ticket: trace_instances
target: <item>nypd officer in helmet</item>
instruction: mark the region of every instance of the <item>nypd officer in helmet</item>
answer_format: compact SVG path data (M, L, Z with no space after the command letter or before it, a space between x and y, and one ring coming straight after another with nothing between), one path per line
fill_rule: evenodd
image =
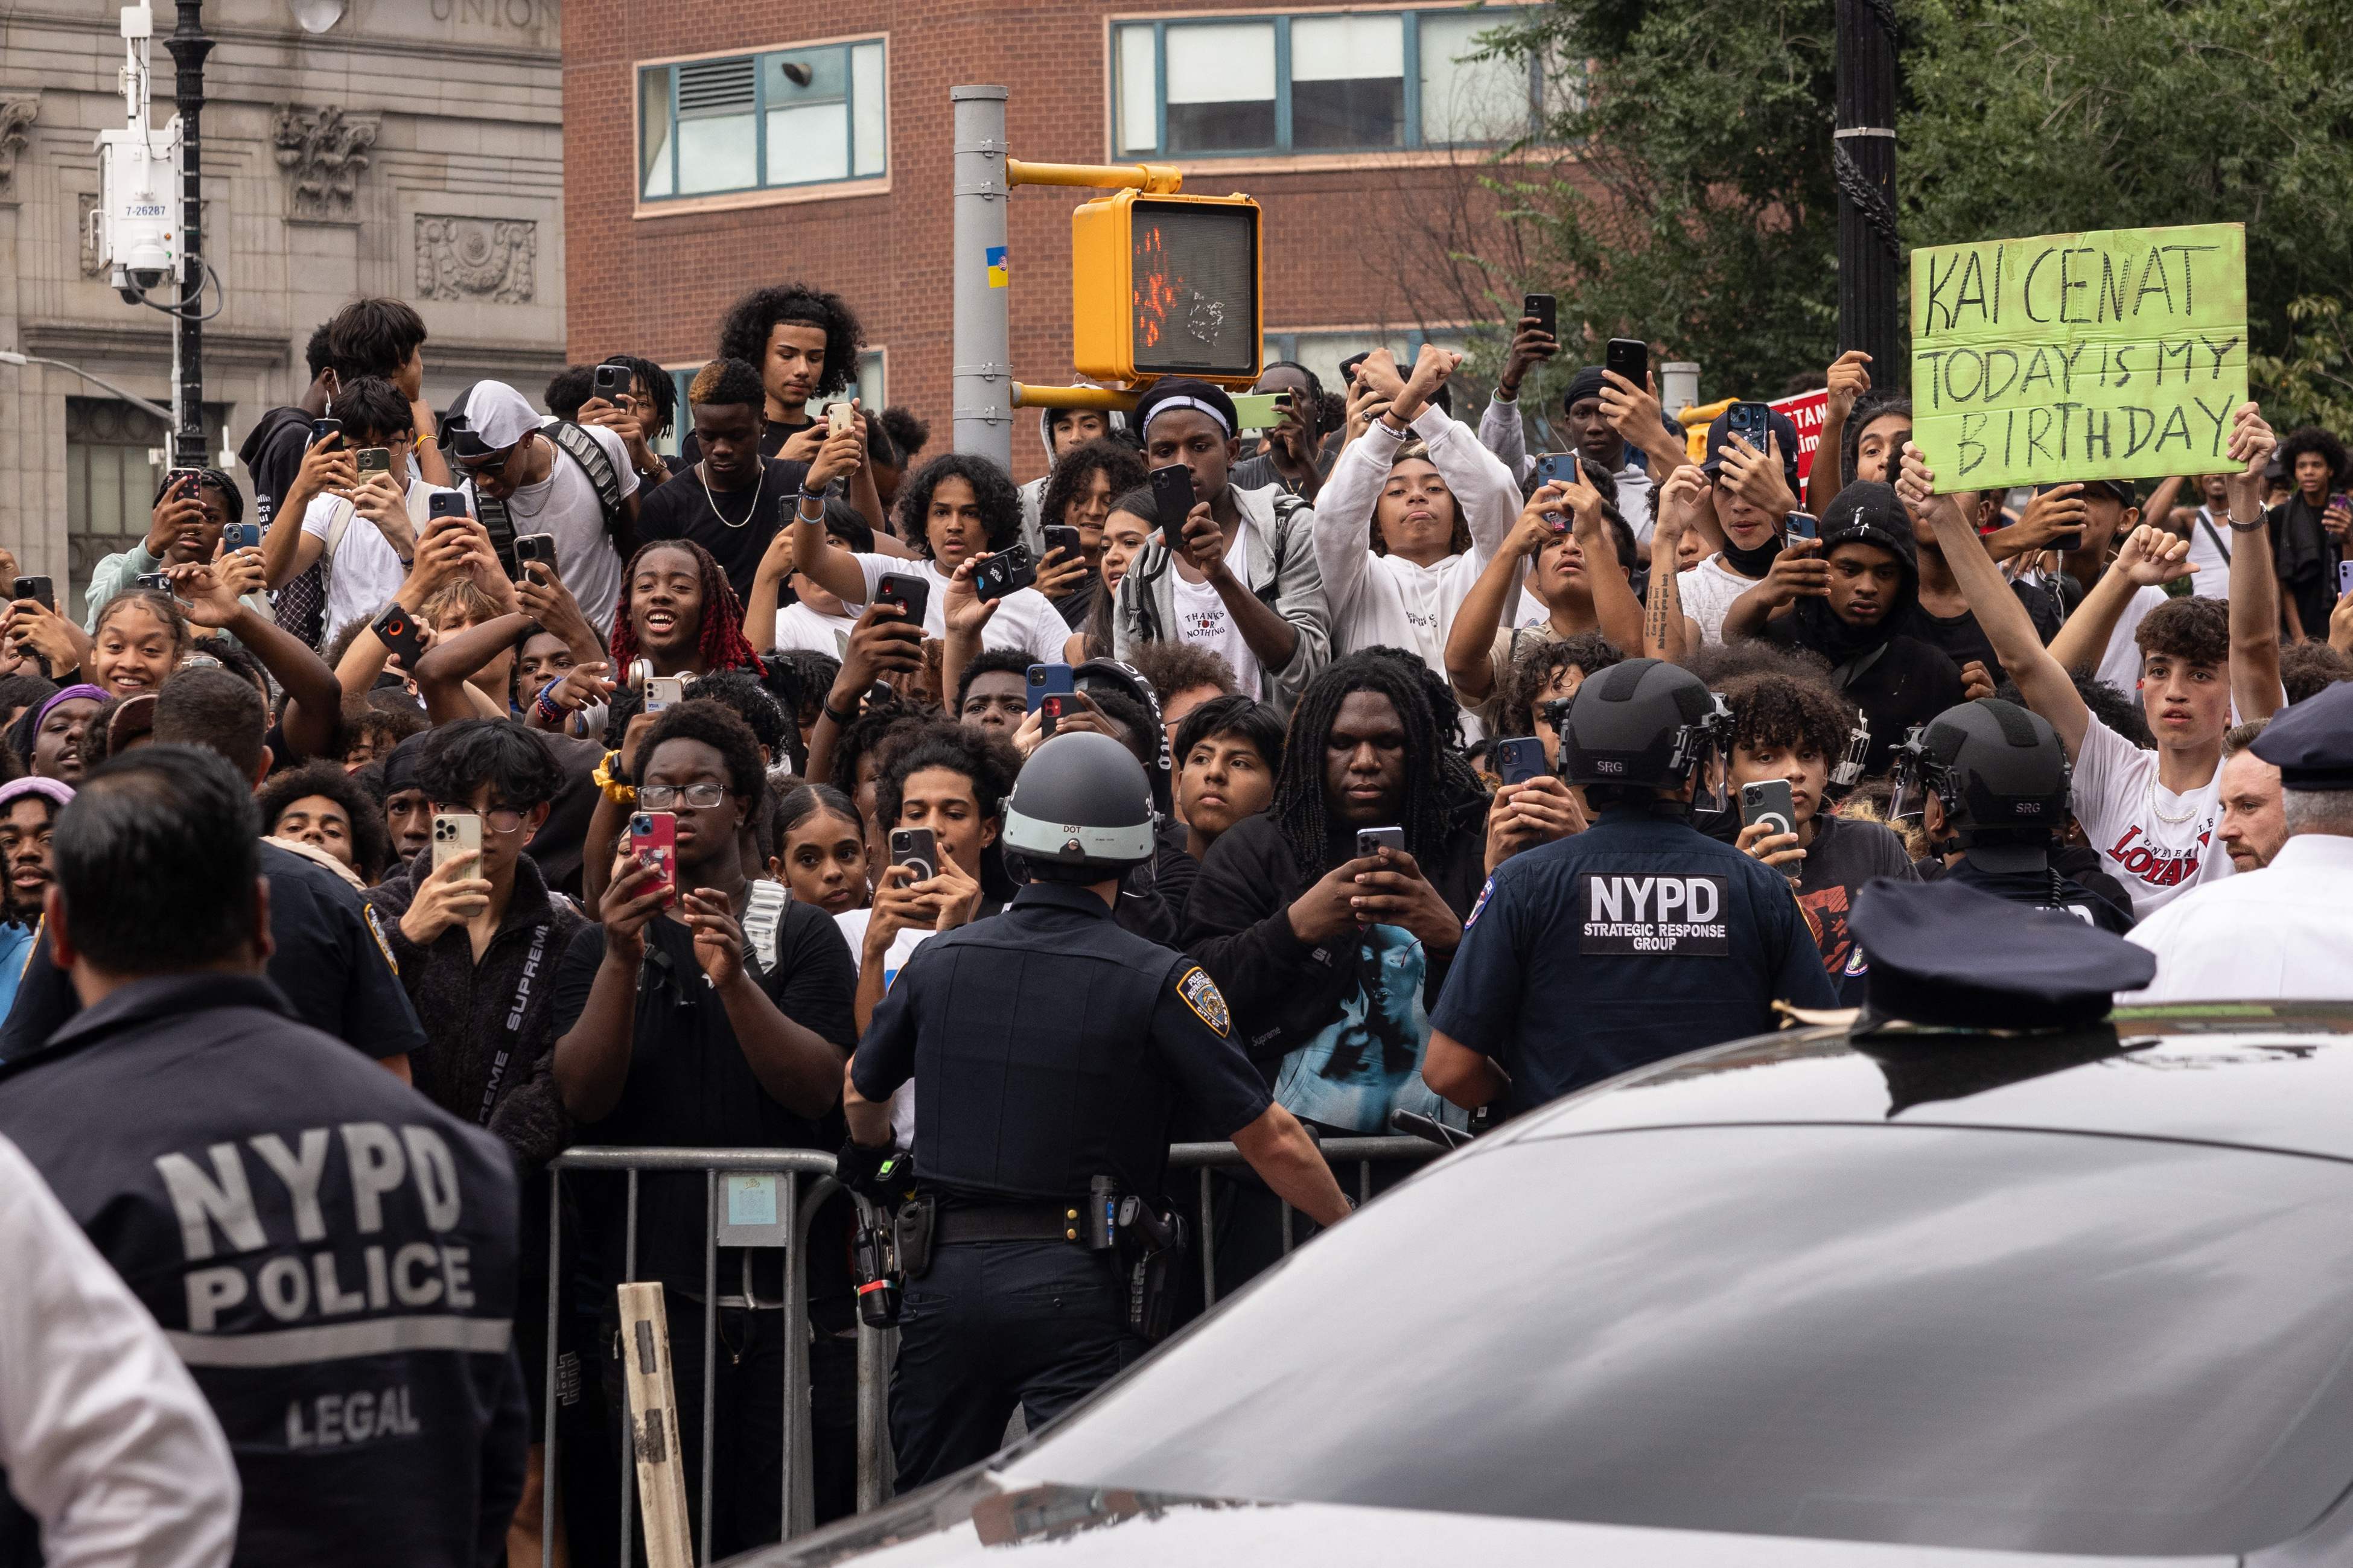
M92 773L56 820L45 929L51 954L82 1005L43 1051L0 1076L0 1131L21 1146L69 1212L161 1325L214 1409L236 1460L243 1492L234 1564L467 1568L498 1556L522 1487L527 1424L511 1334L516 1287L517 1185L503 1145L438 1108L335 1038L301 1023L262 967L271 950L269 898L249 782L209 749L162 744L123 753Z
M1785 876L1691 826L1694 802L1717 809L1729 721L1720 699L1691 672L1645 658L1627 661L1587 679L1571 700L1560 734L1559 772L1600 815L1588 830L1514 856L1491 876L1472 913L1437 1009L1422 1074L1434 1091L1467 1109L1494 1103L1509 1114L1532 1110L1576 1089L1651 1061L1775 1027L1774 999L1825 1009L1837 1005L1814 941Z
M2131 908L2061 872L2052 861L2057 836L2070 816L2070 770L2059 735L2049 722L2021 706L1997 699L1985 699L1953 706L1914 731L1894 755L1897 792L1890 811L1899 818L1918 811L1924 830L1944 866L1942 880L1971 887L2014 903L2058 910L2119 935L2133 928Z
M1143 1302L1145 1322L1132 1321L1129 1284L1138 1258L1154 1258L1153 1279L1173 1275L1173 1247L1158 1203L1173 1114L1182 1098L1204 1123L1226 1132L1273 1190L1321 1225L1339 1221L1350 1208L1313 1143L1242 1054L1216 984L1192 960L1120 929L1112 915L1123 875L1155 854L1150 787L1134 754L1110 737L1080 731L1052 738L1026 764L1008 805L1003 841L1029 881L1002 914L932 938L900 972L846 1070L845 1106L851 1139L842 1163L854 1186L873 1193L889 1141L891 1095L912 1076L915 1086L914 1193L896 1226L906 1294L890 1408L900 1490L907 1491L992 1454L1018 1402L1034 1428L1142 1355L1156 1298Z

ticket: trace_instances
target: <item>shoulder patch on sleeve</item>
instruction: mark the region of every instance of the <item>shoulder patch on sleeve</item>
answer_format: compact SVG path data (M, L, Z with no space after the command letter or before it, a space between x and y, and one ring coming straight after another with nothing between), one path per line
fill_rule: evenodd
M1492 874L1484 883L1472 910L1464 921L1465 931L1474 925L1481 913L1487 905L1495 887L1494 878Z
M363 901L362 906L364 921L387 967L396 978L399 973L398 965L382 929L377 909L373 903Z
M1227 1003L1213 980L1197 964L1187 969L1177 982L1178 994L1187 1006L1222 1039L1230 1037L1230 1016Z

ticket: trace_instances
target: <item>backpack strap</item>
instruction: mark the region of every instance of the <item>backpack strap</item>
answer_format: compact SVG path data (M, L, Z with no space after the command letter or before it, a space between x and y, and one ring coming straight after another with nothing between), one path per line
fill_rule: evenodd
M618 476L607 452L584 427L573 421L558 420L548 430L555 444L581 466L596 491L608 532L620 520L623 499Z
M477 520L481 523L489 536L498 560L511 580L520 576L514 548L516 533L511 516L504 502L483 494L471 479L465 481L465 489L474 508Z

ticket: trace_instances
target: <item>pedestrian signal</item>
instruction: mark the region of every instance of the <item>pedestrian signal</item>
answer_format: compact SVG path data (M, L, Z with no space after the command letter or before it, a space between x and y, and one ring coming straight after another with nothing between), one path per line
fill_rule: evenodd
M1261 369L1263 323L1261 304L1261 223L1258 203L1246 196L1153 195L1126 189L1083 204L1072 215L1074 362L1082 375L1117 383L1179 374L1246 387L1255 382Z

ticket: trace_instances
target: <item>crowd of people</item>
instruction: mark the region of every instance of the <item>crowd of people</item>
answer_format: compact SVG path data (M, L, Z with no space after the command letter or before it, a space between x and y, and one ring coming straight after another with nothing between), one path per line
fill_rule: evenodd
M938 1237L1057 1247L1060 1221L990 1205L1083 1197L1038 1175L1023 1072L1086 1074L1107 1019L1134 1017L1126 1068L1167 1089L1135 1108L1099 1083L1068 1097L1155 1152L1176 1137L1233 1139L1255 1169L1221 1174L1207 1235L1225 1289L1273 1261L1289 1234L1348 1212L1302 1137L1481 1128L1629 1068L1862 998L1871 963L1846 919L1866 882L1949 880L2145 941L2160 954L2149 996L2353 995L2353 968L2304 929L2353 843L2353 776L2263 742L2289 705L2353 698L2352 461L2337 437L2238 410L2224 473L1940 495L1905 402L1855 353L1791 383L1828 387L1828 424L1804 479L1794 426L1681 427L1648 380L1588 367L1541 412L1518 393L1564 346L1527 317L1483 408L1471 410L1452 351L1355 355L1335 389L1298 363L1266 369L1275 423L1252 432L1220 386L1163 379L1121 413L1046 410L1039 479L929 445L920 419L854 397L861 331L839 295L797 283L746 293L689 384L628 353L565 371L539 399L491 380L429 405L425 323L397 300L356 300L311 337L307 393L252 428L234 473L167 473L144 540L92 570L78 624L53 592L16 596L0 630L0 1122L158 1321L228 1432L243 1489L246 1561L303 1560L306 1531L379 1520L384 1562L539 1555L546 1409L563 1425L569 1560L608 1559L623 1385L616 1283L663 1285L689 1474L702 1462L703 1368L716 1363L711 1537L722 1554L779 1536L785 1254L723 1249L705 1343L707 1190L700 1173L568 1178L552 1215L546 1167L568 1146L840 1150L866 1194L939 1198ZM910 1289L892 1420L902 1488L989 1451L1014 1404L1049 1418L1134 1354L1140 1336L1066 1330L1019 1345L941 1316L940 1293L1076 1291L1061 1253L1050 1269ZM837 1198L813 1222L806 1272L817 1517L855 1505L859 1215ZM1084 816L1074 778L1133 796L1134 822ZM1124 1192L1151 1204L1166 1173L1120 1143ZM2227 963L2199 899L2242 889ZM374 1444L446 1423L475 1446ZM301 1056L311 1030L342 1043L332 1070Z

